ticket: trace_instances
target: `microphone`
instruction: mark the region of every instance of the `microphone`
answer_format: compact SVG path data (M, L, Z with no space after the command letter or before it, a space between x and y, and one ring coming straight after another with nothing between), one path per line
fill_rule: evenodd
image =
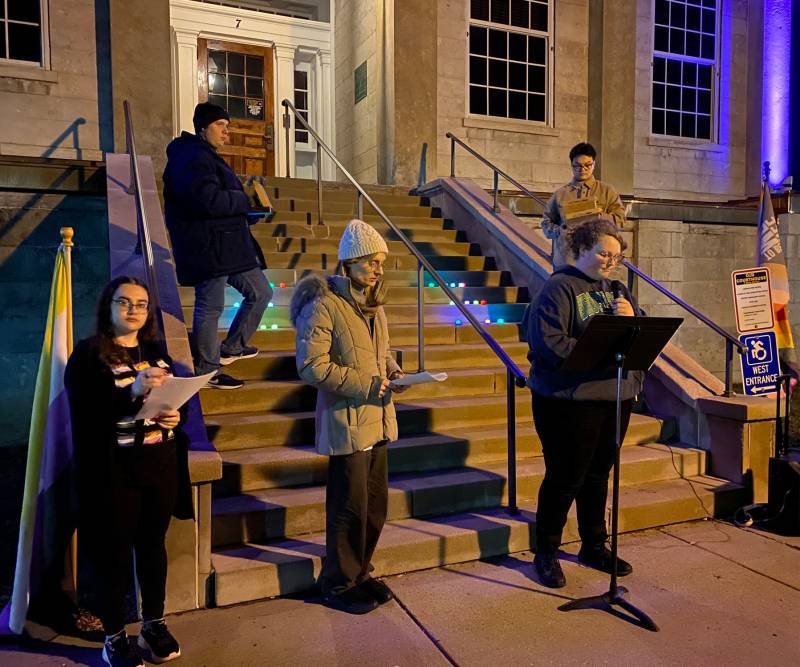
M611 283L612 292L614 299L623 298L625 294L624 289L624 285L618 280L613 280Z

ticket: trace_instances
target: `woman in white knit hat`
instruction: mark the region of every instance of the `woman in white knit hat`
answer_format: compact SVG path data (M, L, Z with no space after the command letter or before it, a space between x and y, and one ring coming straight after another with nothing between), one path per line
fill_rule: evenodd
M386 290L383 280L384 263L388 254L388 245L375 229L361 220L350 220L340 241L336 274L325 279L313 274L296 284L289 314L296 329L296 363L301 379L317 388L315 445L318 453L329 457L326 497L326 557L320 579L324 603L351 613L366 613L392 599L392 592L385 584L370 577L372 557L386 518L388 495L387 442L397 439L399 433L391 394L405 389L391 383L404 374L390 353L387 321L383 308Z

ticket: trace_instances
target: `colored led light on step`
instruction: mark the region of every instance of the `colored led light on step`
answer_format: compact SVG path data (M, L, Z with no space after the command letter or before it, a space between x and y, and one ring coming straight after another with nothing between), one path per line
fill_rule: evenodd
M454 304L455 306L454 301L450 300L449 303L450 306L454 306Z
M486 305L487 303L488 302L484 299L482 300L480 300L480 305Z
M274 288L275 286L275 284L273 282L269 282L269 284L270 288Z
M279 285L280 288L286 288L286 284L285 282L281 282Z
M436 287L436 283L434 282L429 282L428 285L428 287L432 288Z
M469 300L465 300L464 303L466 305L470 305L470 301Z
M259 328L259 330L267 330L267 329L266 325L260 325Z
M455 288L456 287L456 283L452 282L451 282L449 286L452 288Z
M270 308L274 308L275 306L276 305L272 302L268 302L267 307Z
M504 324L505 322L506 321L502 318L498 318L496 321L497 324Z
M466 287L466 284L464 282L460 282L459 284L458 282L458 287L462 288Z
M472 303L474 305L479 305L479 301L477 300L473 300Z
M458 326L462 324L462 320L460 319L456 319L454 323Z
M277 330L279 328L277 324L272 324L270 328L273 330Z
M491 320L488 318L487 317L484 321L484 323L488 325L489 324L491 324Z
M239 302L235 302L233 305L234 308L238 308L240 307L240 303Z

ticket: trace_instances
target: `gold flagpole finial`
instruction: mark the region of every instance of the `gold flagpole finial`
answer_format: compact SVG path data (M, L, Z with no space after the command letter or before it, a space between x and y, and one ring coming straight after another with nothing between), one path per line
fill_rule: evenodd
M67 247L71 247L74 245L73 241L74 231L72 227L62 227L60 230L62 240L62 244Z

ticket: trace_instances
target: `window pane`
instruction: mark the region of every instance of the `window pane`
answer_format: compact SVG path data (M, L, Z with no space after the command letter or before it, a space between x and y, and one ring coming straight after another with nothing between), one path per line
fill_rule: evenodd
M702 38L702 49L701 54L702 58L709 60L715 60L715 38L712 36L708 36L704 35Z
M529 26L529 4L528 0L511 0L511 25L527 29Z
M246 118L245 107L245 100L241 98L228 97L228 112L232 118Z
M533 2L531 4L531 29L546 32L548 29L548 16L547 5Z
M668 25L669 19L669 4L668 0L656 0L655 7L655 24Z
M219 95L208 95L208 102L216 105L226 109L227 105L225 96Z
M39 0L8 0L8 19L13 20L23 21L40 24L40 5Z
M509 25L509 0L491 0L491 22Z
M294 73L294 88L297 89L308 90L308 73L303 70L296 70Z
M245 55L233 52L227 52L227 64L229 73L244 75L244 56Z
M542 122L546 121L545 112L545 95L528 95L528 120L532 120Z
M506 88L507 84L507 62L505 61L489 59L489 85L493 86Z
M248 99L246 103L247 109L248 119L253 120L264 120L264 104L263 99Z
M696 117L692 114L682 114L681 137L691 138L695 138L695 130Z
M239 96L244 96L245 92L244 81L244 77L239 76L228 75L228 95Z
M674 2L671 3L670 18L670 25L674 28L684 28L686 19L685 12L685 5Z
M538 66L528 66L528 90L531 92L545 93L545 68Z
M528 61L529 63L545 65L546 63L546 39L539 37L528 37L529 54Z
M307 131L303 130L295 130L295 143L309 143L309 135Z
M489 116L507 117L507 92L504 90L498 90L490 88L489 91Z
M653 110L652 115L652 132L655 134L664 134L664 111L657 110Z
M709 34L715 34L715 12L712 10L702 10L702 32Z
M680 113L676 111L667 111L665 115L666 119L665 128L665 134L675 136L680 136Z
M208 51L208 67L209 71L226 72L226 59L224 51Z
M246 93L248 97L263 98L263 79L247 78L246 81Z
M469 79L470 83L475 84L486 85L487 81L487 59L474 56L470 56L470 77Z
M681 92L681 88L678 86L667 86L666 99L666 109L680 110Z
M0 58L6 58L7 56L6 50L5 31L0 29Z
M523 91L527 90L526 81L526 65L519 63L509 63L509 88Z
M476 86L470 86L470 113L474 114L487 115L487 88Z
M246 56L246 65L247 75L252 77L263 78L263 68L264 60L262 57L254 56Z
M695 88L684 88L682 92L682 111L689 111L693 112L696 111L696 100L697 96Z
M697 65L694 63L685 62L683 65L683 75L682 80L684 85L691 86L697 86Z
M685 53L685 34L683 30L675 29L670 29L670 42L669 49L670 53L681 55Z
M209 73L208 78L209 93L226 94L226 78L224 74L219 74Z
M488 21L489 17L489 0L471 0L471 18L478 20L483 20Z
M489 55L498 58L507 58L507 32L496 30L489 30Z
M710 114L711 110L711 95L710 91L702 90L697 91L697 111L700 113Z
M663 109L665 106L665 85L658 83L654 83L653 88L653 107Z
M18 60L41 63L41 33L39 27L12 23L8 23L8 31L9 57L14 60Z
M653 75L654 81L665 82L666 66L666 60L663 58L655 58L653 65Z
M710 116L704 115L698 115L696 123L696 134L697 138L707 139L711 139L711 129Z
M712 69L710 65L698 65L698 85L700 88L704 88L711 89L711 71Z
M509 92L509 117L524 120L526 119L526 95L523 93L513 92Z
M687 28L691 30L700 31L701 27L701 13L700 9L695 7L689 6L687 9L687 13L686 22Z
M470 54L481 55L487 55L487 29L471 26L469 32Z
M667 61L667 82L673 84L680 84L682 79L681 74L681 61L671 59Z
M669 51L669 46L668 42L669 38L669 29L665 27L661 27L657 26L655 29L654 44L654 48L656 51L667 52Z
M295 103L295 107L300 110L304 110L308 109L308 98L307 93L303 92L295 91L294 96Z
M521 62L527 62L526 45L527 43L526 36L515 33L509 33L509 59Z
M700 37L699 33L689 32L686 35L686 55L693 57L700 57Z

